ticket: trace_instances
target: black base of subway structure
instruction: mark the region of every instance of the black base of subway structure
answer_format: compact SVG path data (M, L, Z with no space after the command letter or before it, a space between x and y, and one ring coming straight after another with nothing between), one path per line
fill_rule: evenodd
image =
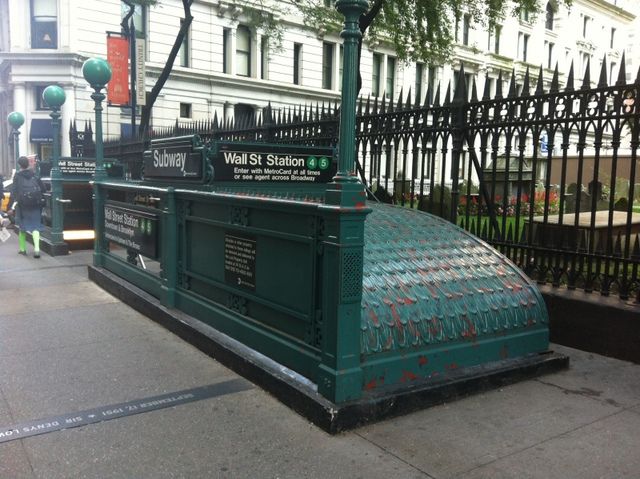
M162 306L158 300L130 283L102 268L88 266L89 278L105 290L234 371L270 393L283 403L328 433L334 434L361 426L458 399L476 393L500 387L512 383L565 369L569 366L569 358L565 355L549 352L496 362L459 370L447 377L426 383L417 383L410 389L369 393L359 400L337 405L321 396L309 382L262 355L194 318L179 311Z

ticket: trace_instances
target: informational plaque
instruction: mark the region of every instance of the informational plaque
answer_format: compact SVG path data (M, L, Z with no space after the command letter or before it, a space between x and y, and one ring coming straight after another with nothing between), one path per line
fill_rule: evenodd
M58 163L59 168L62 174L69 175L93 175L95 170L95 161L91 160L87 160L76 158L70 159L60 159Z
M224 245L224 261L225 283L253 291L255 291L256 273L256 238L251 236L243 235L236 233L226 233Z
M204 151L202 146L194 146L199 140L195 135L173 138L163 140L152 140L150 151L145 151L143 156L144 172L144 178L152 180L194 182L201 182L203 178Z

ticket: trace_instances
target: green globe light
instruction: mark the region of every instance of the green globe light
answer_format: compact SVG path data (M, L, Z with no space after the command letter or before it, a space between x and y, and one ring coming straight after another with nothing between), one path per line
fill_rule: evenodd
M12 112L7 116L7 120L10 126L15 130L19 129L24 123L25 119L23 114L19 112L15 111L13 112Z
M86 81L94 88L100 88L107 84L111 78L112 74L111 67L108 62L100 58L92 58L85 61L82 68L83 75Z
M63 89L56 85L52 85L45 88L43 92L42 97L45 103L50 107L54 109L57 109L65 103L66 97Z

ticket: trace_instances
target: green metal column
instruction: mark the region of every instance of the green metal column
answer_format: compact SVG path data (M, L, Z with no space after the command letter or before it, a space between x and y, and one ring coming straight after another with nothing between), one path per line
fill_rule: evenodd
M366 208L366 196L364 188L355 175L355 157L356 85L358 40L361 36L358 25L359 18L366 10L369 3L365 0L337 0L336 7L345 17L344 30L340 33L344 41L344 56L341 113L338 152L338 172L327 188L325 204L319 208L324 220L323 251L322 317L323 333L322 354L318 377L318 391L324 396L337 403L359 398L362 393L363 375L360 362L360 328L364 235L364 222L370 210Z
M23 114L19 112L15 111L9 114L7 118L8 123L12 128L13 141L14 155L14 170L16 174L18 170L19 146L19 136L20 134L19 129L24 123L25 119Z
M102 102L106 97L101 91L111 78L112 71L110 66L105 60L98 58L93 58L86 61L83 65L83 76L95 91L91 96L95 104L95 146L96 164L94 176L94 253L93 260L94 266L102 266L103 261L104 243L103 233L104 219L104 199L100 184L106 177L106 171L104 167L104 159L102 125Z
M168 187L165 202L165 206L162 213L162 241L160 244L162 260L163 282L162 288L163 292L162 301L165 306L170 307L175 307L175 301L177 274L177 252L178 244L177 229L178 227L176 206L175 191L173 187Z
M60 107L65 103L65 94L63 89L55 85L46 88L43 92L43 99L47 105L51 108L50 116L52 120L53 142L52 166L50 174L51 182L51 211L52 219L50 237L52 244L63 244L63 206L61 202L62 196L62 175L59 167L60 147L60 136L59 132L60 126Z

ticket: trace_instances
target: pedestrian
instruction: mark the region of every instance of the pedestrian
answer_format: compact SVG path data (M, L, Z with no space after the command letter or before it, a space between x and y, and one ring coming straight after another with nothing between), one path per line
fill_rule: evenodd
M23 156L18 159L20 171L14 175L10 201L9 205L11 210L15 216L15 222L19 229L19 254L26 255L26 233L30 232L32 236L34 248L34 258L40 258L40 231L42 227L41 217L42 213L43 197L44 188L42 183L33 170L29 168L29 159Z

